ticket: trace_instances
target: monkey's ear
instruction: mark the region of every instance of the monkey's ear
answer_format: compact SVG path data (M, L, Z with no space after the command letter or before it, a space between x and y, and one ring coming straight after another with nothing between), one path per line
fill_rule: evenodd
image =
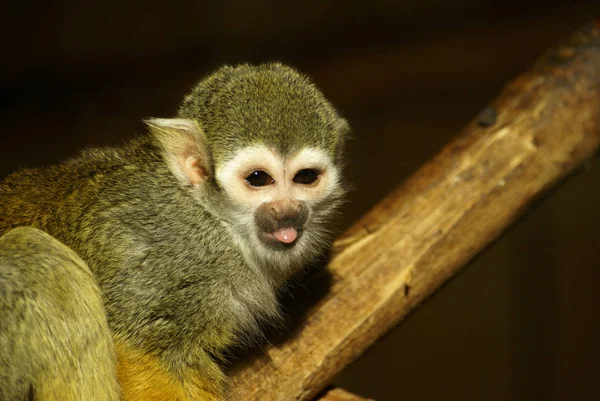
M209 152L207 151L204 134L198 123L192 120L179 118L165 119L154 118L143 121L146 123L154 137L158 142L162 149L163 156L169 168L176 177L184 184L199 185L209 176L210 160Z

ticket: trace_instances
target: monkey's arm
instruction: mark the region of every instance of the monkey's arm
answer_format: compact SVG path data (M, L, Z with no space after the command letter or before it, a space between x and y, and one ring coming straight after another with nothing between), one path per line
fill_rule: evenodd
M46 233L30 227L22 227L10 231L0 238L0 400L20 400L25 399L78 401L91 400L100 401L119 400L119 386L117 381L114 347L99 289L87 265L70 249Z

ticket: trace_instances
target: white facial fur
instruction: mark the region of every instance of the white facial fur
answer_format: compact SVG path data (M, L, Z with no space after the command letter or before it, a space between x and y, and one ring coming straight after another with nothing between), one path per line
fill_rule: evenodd
M308 240L302 237L293 249L282 254L272 251L257 239L255 233L254 213L261 204L268 202L292 200L303 202L309 210L309 222L311 205L328 196L339 187L339 171L327 153L317 148L306 148L285 158L272 149L262 145L241 149L227 162L217 168L216 179L221 188L225 191L237 210L235 225L239 228L244 226L244 230L234 230L234 236L239 236L238 240L248 259L249 249L261 249L259 260L253 259L260 264L264 262L291 262L297 259L305 259L300 253L307 251L303 244ZM252 187L246 181L246 177L258 169L269 174L275 183L259 187ZM300 184L293 181L294 176L302 169L314 169L320 172L318 179L312 184ZM305 232L305 237L318 236L318 233Z
M339 183L339 172L325 152L315 148L306 148L284 160L275 152L264 146L257 146L243 149L236 153L234 157L217 170L216 175L217 182L228 194L235 204L251 213L262 203L290 198L310 203L328 195ZM273 179L275 184L260 187L250 187L244 179L253 172L258 170L266 171ZM318 181L312 185L294 184L293 179L297 172L303 169L315 169L321 172Z

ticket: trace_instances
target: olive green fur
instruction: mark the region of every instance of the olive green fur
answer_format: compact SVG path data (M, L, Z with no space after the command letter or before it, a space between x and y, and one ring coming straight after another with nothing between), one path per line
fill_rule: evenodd
M278 63L271 63L257 66L245 65L223 67L200 82L185 99L178 113L181 117L193 119L199 122L205 134L207 143L216 165L226 162L232 155L232 151L249 146L261 144L274 148L284 157L308 146L327 150L334 159L343 145L348 128L347 124L323 95L309 79L292 68Z
M60 165L18 171L0 182L0 237L8 232L0 256L5 258L29 253L34 262L10 264L22 277L0 283L15 288L26 287L54 266L58 268L63 263L46 256L48 247L76 253L84 262L76 264L94 275L87 285L99 287L105 310L94 316L99 326L107 319L112 335L132 348L154 355L183 380L189 372L178 369L184 367L205 376L214 376L214 365L201 362L210 359L221 360L230 345L251 342L260 334L261 324L277 322L280 317L277 294L289 276L322 255L331 242L331 220L345 193L340 187L314 205L306 229L310 234L305 251L267 258L257 249L260 271L250 266L233 234L249 228L235 226L236 209L232 202L215 183L212 174L202 186L183 185L174 175L165 161L166 150L156 136L150 133L117 147L91 149ZM182 104L178 117L192 119L201 127L210 157L209 172L213 172L237 150L260 143L273 148L284 155L309 147L323 149L338 161L347 131L346 123L307 77L280 63L256 66L223 67L200 82ZM49 234L42 246L25 249L6 240L21 226L31 226ZM7 354L0 354L0 378L18 375L23 366ZM12 326L0 335L0 340L9 342L16 329L3 317L0 322ZM39 328L30 319L31 331L18 332L31 343ZM53 280L46 280L49 294L62 289ZM14 391L15 387L0 380L0 393ZM23 291L23 305L36 301L35 296ZM100 328L89 336L107 337ZM12 302L0 291L0 302ZM36 386L28 375L25 386ZM90 288L79 294L85 298ZM63 352L58 347L49 352Z
M88 267L74 252L47 234L33 228L21 227L10 231L0 238L0 400L43 400L48 398L69 401L91 400L104 401L115 401L119 399L119 387L116 376L115 351L99 289ZM80 366L75 373L70 366Z

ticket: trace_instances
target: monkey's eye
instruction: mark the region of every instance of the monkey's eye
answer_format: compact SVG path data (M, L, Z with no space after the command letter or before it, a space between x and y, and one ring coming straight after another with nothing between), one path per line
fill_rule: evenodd
M260 187L272 184L274 183L274 181L269 174L261 170L254 171L244 179L250 186L255 187Z
M318 178L320 174L321 173L317 170L313 169L303 169L299 171L298 171L294 177L293 180L295 183L308 185L314 183Z

